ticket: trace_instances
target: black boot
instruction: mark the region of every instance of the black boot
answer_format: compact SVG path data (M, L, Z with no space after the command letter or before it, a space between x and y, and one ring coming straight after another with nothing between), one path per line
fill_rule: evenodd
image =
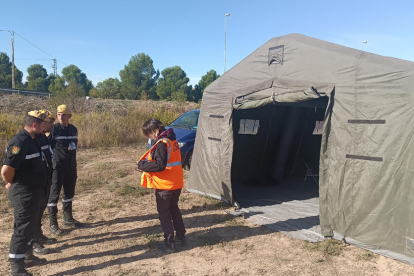
M54 238L50 238L46 236L42 233L40 234L38 234L38 239L39 243L43 245L45 244L49 245L57 242L58 241Z
M57 207L55 206L51 207L48 207L48 211L50 222L50 233L55 235L59 236L63 235L63 231L59 228L57 220Z
M28 248L24 256L24 263L26 267L30 267L35 266L42 265L46 263L46 259L40 258L37 257L33 255L33 244L29 244Z
M55 251L49 248L45 248L42 244L39 243L38 238L33 244L33 253L36 255L44 255L49 254L53 252Z
M176 251L174 243L171 243L167 241L163 241L160 246L162 248L160 248L162 252L167 253L174 253Z
M45 244L49 245L55 243L57 240L54 238L49 238L43 234L42 228L40 224L38 231L37 237L37 242L42 245L46 245Z
M64 220L64 224L63 222L64 227L69 227L67 228L74 227L83 227L84 225L80 222L74 219L72 215L72 202L63 202L63 208Z
M186 239L184 235L177 235L175 238L174 242L176 243L174 244L185 245L186 243Z
M32 276L34 275L29 273L25 270L24 265L24 260L22 259L20 260L14 260L10 262L11 264L11 271L10 275L13 276Z

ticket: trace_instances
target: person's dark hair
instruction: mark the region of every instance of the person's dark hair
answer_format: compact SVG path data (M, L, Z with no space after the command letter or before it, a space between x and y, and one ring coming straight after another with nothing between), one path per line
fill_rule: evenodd
M142 128L143 134L147 136L157 131L158 129L159 133L160 133L164 131L165 130L165 126L162 123L162 122L154 118L152 118L145 122Z
M43 121L39 119L29 115L27 115L24 119L23 123L25 127L26 126L32 126L35 122L40 125Z

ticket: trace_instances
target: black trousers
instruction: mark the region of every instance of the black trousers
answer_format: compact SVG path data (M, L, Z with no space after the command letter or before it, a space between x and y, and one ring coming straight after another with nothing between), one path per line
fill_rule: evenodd
M47 206L50 193L51 186L52 182L52 171L48 176L48 178L45 189L45 194L44 198L40 204L40 213L38 219L38 229L37 234L43 234L41 221L42 219L43 214L45 211Z
M72 167L70 166L55 166L53 171L52 178L52 182L47 206L52 207L58 206L57 205L62 187L63 187L63 199L62 197L63 202L72 202L74 197L77 175L76 167Z
M181 212L178 206L179 197L181 193L181 189L173 190L162 190L156 189L155 193L158 213L162 228L164 232L164 239L166 242L173 243L174 241L174 229L176 232L176 237L184 236L186 232L182 217Z
M13 185L9 193L9 199L11 202L14 209L14 229L10 244L9 259L12 262L20 261L24 258L24 254L27 252L29 245L37 233L39 220L41 203L44 202L44 197L42 193L36 194L19 191L13 191Z

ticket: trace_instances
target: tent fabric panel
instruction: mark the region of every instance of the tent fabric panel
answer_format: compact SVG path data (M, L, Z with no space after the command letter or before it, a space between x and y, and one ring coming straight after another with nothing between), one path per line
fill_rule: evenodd
M336 140L336 143L328 145L328 155L321 159L321 182L320 195L321 199L320 212L322 225L323 233L327 237L334 230L341 234L378 249L383 248L402 254L410 256L407 250L407 237L413 238L414 220L408 215L413 208L413 202L407 198L407 194L412 194L412 178L414 174L413 170L410 166L414 161L412 153L414 149L413 137L414 131L405 127L414 124L413 92L411 92L414 85L413 71L399 72L389 72L389 67L371 68L372 64L366 64L361 60L359 73L356 80L354 100L341 98L345 95L338 87L332 123L340 125L331 126L330 140ZM386 120L385 124L375 125L353 124L346 123L347 116L352 119ZM384 162L374 162L365 160L345 159L344 154L350 154L382 157ZM371 73L376 70L376 74Z
M194 149L192 165L187 188L218 197L233 203L230 176L232 149L232 131L229 127L231 120L232 108L231 104L232 102L231 95L219 93L204 93L199 120L198 130L195 143L197 149L199 146L202 150ZM221 141L208 139L215 138Z

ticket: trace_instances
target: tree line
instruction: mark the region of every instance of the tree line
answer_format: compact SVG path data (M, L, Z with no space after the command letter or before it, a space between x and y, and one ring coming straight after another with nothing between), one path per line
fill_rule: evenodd
M206 87L220 76L215 70L208 71L195 86L189 85L189 79L184 71L180 66L173 66L164 69L160 72L154 68L153 61L150 56L144 53L140 53L132 57L129 61L119 73L120 78L110 78L98 83L95 87L85 74L76 65L70 65L63 68L60 75L48 74L46 69L40 64L34 64L28 67L27 72L26 82L23 82L23 73L15 65L15 82L16 88L40 91L47 91L57 94L65 94L75 96L86 96L110 99L159 100L188 101L199 102ZM0 53L0 88L11 88L12 68L10 60L6 53Z

